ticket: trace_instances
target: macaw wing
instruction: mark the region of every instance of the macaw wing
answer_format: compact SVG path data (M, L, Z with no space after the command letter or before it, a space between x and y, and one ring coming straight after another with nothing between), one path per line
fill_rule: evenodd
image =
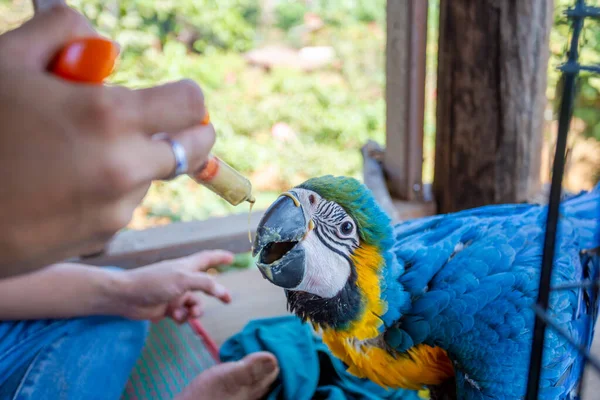
M456 376L459 393L464 396L477 396L479 385L485 385L489 392L498 393L514 390L515 394L523 392L526 382L534 317L532 306L536 300L544 237L546 208L533 204L488 206L453 214L435 216L402 223L395 227L396 243L394 249L400 270L399 281L412 296L412 307L397 324L386 329L386 342L400 353L420 342L444 348L453 360L470 360L471 365L459 365ZM599 244L600 186L586 196L576 196L562 204L553 279L553 285L598 277L598 256L581 254L582 250ZM576 388L583 359L564 337L548 328L546 337L541 387L544 395L555 398L554 394L570 393ZM569 333L577 343L590 344L598 306L590 289L575 288L552 293L549 312ZM506 389L506 382L514 382L513 389ZM439 338L432 343L431 337Z

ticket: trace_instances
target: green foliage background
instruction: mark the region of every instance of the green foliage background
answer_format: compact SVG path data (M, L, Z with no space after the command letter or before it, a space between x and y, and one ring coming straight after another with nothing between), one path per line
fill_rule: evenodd
M361 177L361 158L358 149L368 139L384 142L385 105L384 98L385 0L316 0L312 1L274 0L272 23L264 24L263 6L268 0L74 0L68 3L82 11L102 33L121 43L122 52L116 72L111 78L112 83L135 87L143 87L181 78L191 78L202 86L212 118L218 132L218 140L214 152L250 178L259 189L257 208L265 207L283 190L311 176L329 173ZM173 221L199 219L243 211L234 208L184 176L172 182L154 184L136 216L135 226ZM337 61L327 68L310 73L292 69L275 69L270 72L248 67L242 53L271 41L282 42L297 47L304 45L333 46ZM425 137L424 179L431 182L433 160L436 54L438 0L431 0L428 58L428 80ZM586 134L600 139L600 76L584 75L581 80L581 92L575 114L586 122ZM549 68L548 97L553 102L559 75L555 69L564 59L568 38L568 29L561 12L573 0L555 0L555 22L551 38L551 58ZM16 26L31 14L31 2L23 0L0 0L0 32ZM600 63L600 30L597 25L586 27L581 60L586 63ZM324 28L309 34L302 28L306 12L315 13L324 21ZM297 134L288 142L275 138L270 129L280 122L288 124Z
M559 107L556 88L561 88L559 83L560 75L556 68L560 63L565 61L570 38L570 26L561 11L574 4L573 0L554 0L556 8L553 29L551 33L550 42L551 55L548 84L548 98L554 101L555 110ZM600 75L583 72L580 76L577 100L574 116L582 119L585 123L585 135L600 140ZM588 18L585 22L580 49L579 59L582 64L600 66L600 21ZM589 6L600 6L600 0L586 0Z

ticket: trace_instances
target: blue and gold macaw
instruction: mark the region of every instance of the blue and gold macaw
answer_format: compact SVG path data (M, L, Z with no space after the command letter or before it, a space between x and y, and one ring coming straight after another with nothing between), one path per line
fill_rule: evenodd
M309 180L285 193L270 206L258 226L254 247L258 267L265 278L285 290L289 309L321 331L323 340L335 356L343 360L352 374L369 379L385 387L424 390L434 399L522 399L526 388L534 318L532 306L536 302L543 247L547 207L533 204L493 205L451 214L427 217L393 225L367 188L353 178L325 176ZM562 202L552 285L598 279L600 239L600 185L592 191L574 196ZM575 399L583 361L581 355L551 328L546 333L540 399ZM579 343L590 344L599 305L589 287L551 292L549 312Z

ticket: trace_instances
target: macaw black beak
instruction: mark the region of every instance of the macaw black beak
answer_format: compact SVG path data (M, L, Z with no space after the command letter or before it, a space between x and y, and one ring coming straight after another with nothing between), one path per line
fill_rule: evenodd
M292 194L286 193L280 197L269 207L258 225L254 245L253 256L258 256L257 266L264 277L277 286L287 289L293 289L301 283L305 272L305 252L303 247L300 243L306 234L308 227L302 206Z

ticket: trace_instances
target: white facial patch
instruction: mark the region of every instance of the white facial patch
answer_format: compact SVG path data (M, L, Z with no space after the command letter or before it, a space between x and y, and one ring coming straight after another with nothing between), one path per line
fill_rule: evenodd
M302 281L294 290L303 291L314 294L323 298L332 298L344 287L350 275L350 266L347 259L333 251L320 241L314 231L310 231L301 244L304 248L306 257L306 269L304 277Z

